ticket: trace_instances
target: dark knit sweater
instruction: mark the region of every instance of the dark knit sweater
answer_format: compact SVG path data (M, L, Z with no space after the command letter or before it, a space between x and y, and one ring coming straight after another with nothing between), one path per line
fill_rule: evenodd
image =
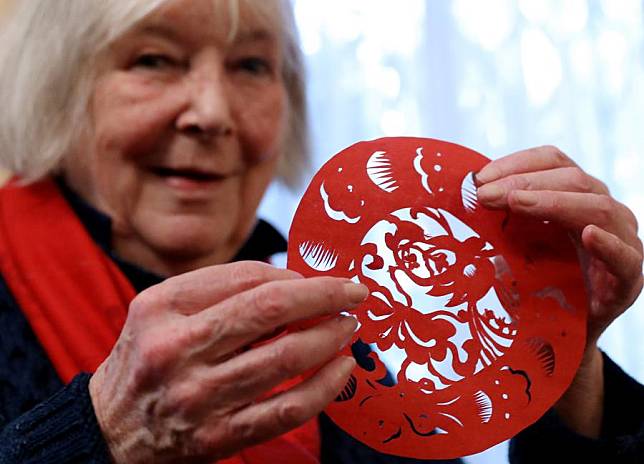
M0 464L35 463L109 463L108 453L95 417L88 390L89 374L80 374L67 387L63 385L7 287L0 276ZM606 366L606 411L603 440L587 440L566 429L552 413L518 436L511 447L512 463L571 462L644 463L644 388L631 379L607 359ZM381 455L349 437L323 415L320 419L323 463L419 464L423 461ZM110 251L111 228L110 219L91 208L66 188L61 186L67 199L93 238L114 260L138 292L160 281L158 277L121 260ZM262 259L286 249L284 239L265 222L259 222L251 237L235 259ZM575 456L560 462L552 456Z

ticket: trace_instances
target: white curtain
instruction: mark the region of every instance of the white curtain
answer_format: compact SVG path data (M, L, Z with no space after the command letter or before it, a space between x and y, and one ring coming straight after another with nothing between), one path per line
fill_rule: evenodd
M369 0L294 0L303 46L308 61L311 116L314 135L314 169L318 168L333 154L357 141L392 135L412 135L444 139L467 146L494 158L525 148L546 144L558 146L589 172L609 185L614 196L629 206L644 225L644 83L643 0ZM601 341L602 347L630 374L644 383L644 344L640 340L644 330L644 297L609 329ZM301 192L290 193L274 185L260 211L286 233ZM506 463L504 445L467 459L471 463Z

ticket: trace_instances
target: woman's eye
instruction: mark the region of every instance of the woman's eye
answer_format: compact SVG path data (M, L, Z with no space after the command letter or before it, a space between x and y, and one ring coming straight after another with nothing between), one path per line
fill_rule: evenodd
M166 55L158 54L145 54L138 56L133 65L135 67L139 67L149 69L161 69L174 66L177 63L172 58Z
M257 57L248 57L250 58L245 58L238 61L236 67L240 70L256 75L261 75L270 74L272 70L271 63L267 60L263 58Z

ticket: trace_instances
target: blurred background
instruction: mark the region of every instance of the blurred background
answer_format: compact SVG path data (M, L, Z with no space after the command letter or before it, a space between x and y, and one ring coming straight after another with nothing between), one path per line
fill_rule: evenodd
M314 156L312 174L331 156L354 142L386 136L410 135L443 139L464 145L493 158L538 145L557 145L583 168L609 185L613 195L632 209L644 225L644 2L640 0L485 0L294 0L303 49L307 57ZM601 346L630 374L644 383L644 296L615 323L601 339ZM275 184L260 211L286 234L302 191L291 193ZM466 459L469 464L507 463L505 444Z
M307 181L330 156L357 141L381 137L408 135L445 139L469 147L493 159L521 149L546 144L555 144L586 170L609 185L614 196L633 210L644 225L644 36L643 0L350 0L293 0L308 68L314 158ZM644 383L644 345L640 338L644 332L644 297L609 329L600 344L630 375ZM291 193L278 184L272 186L260 212L286 234L303 189ZM470 464L507 463L505 443L466 460ZM0 0L0 15L9 1Z

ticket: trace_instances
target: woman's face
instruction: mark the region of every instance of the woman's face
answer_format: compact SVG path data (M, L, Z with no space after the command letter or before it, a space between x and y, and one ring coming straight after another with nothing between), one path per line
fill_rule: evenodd
M240 29L231 42L229 35L229 21L222 14L227 8L215 9L213 0L172 0L112 46L96 82L91 105L92 132L65 169L67 180L83 197L113 218L114 248L123 257L159 273L173 274L205 265L224 262L232 258L245 240L254 224L256 208L274 174L282 148L287 116L287 96L281 73L283 55L279 36L241 6Z

